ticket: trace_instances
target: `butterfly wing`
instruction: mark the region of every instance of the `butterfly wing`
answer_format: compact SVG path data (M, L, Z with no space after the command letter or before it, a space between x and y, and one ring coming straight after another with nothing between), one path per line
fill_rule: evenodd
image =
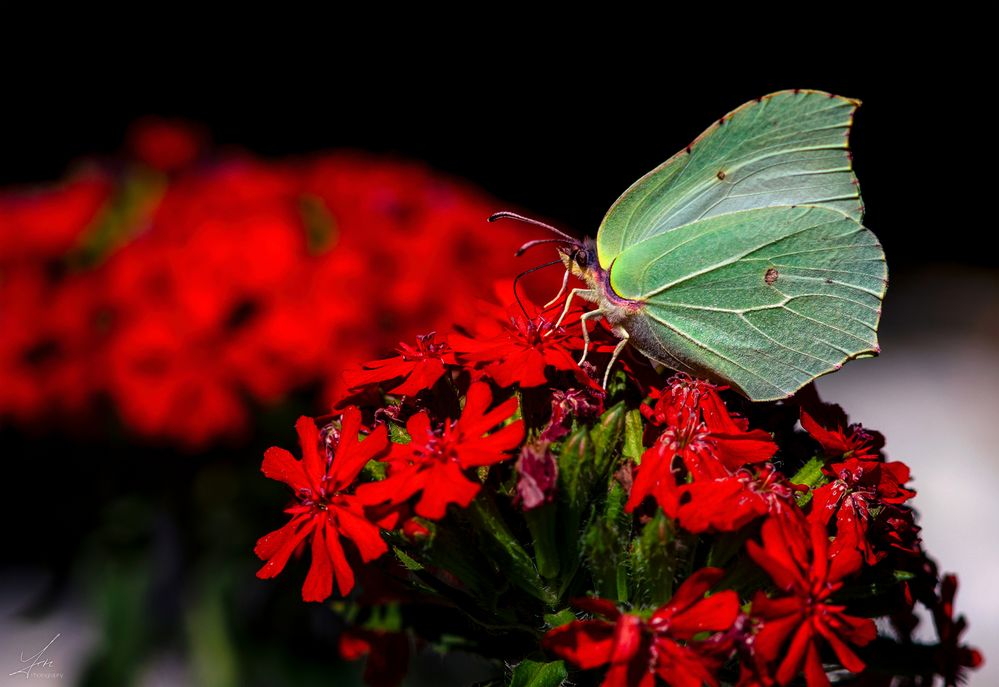
M645 304L626 326L633 342L645 355L670 367L725 382L755 401L785 398L816 377L839 368L845 360L878 353L877 332L887 275L884 253L875 236L848 213L822 206L757 208L707 217L631 244L617 256L610 273L610 286L622 297Z
M598 259L605 270L617 256L635 244L694 221L753 208L812 204L836 209L859 221L863 210L856 178L852 172L847 138L858 101L815 91L798 90L777 92L741 106L708 128L691 145L637 181L613 204L602 221L597 235Z

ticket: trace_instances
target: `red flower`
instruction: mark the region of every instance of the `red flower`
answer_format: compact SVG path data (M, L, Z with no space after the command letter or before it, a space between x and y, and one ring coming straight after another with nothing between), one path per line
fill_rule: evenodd
M444 374L448 365L453 366L457 364L454 353L446 341L435 342L436 332L430 333L416 337L416 347L400 342L398 349L399 355L391 358L367 362L362 365L360 370L349 370L344 373L344 379L349 389L353 390L368 385L402 378L400 383L389 389L388 393L407 396L413 396L423 390L430 389Z
M354 661L368 656L363 675L364 683L372 687L395 687L401 684L407 672L411 652L409 638L405 632L395 632L354 628L346 629L340 636L339 645L340 656L345 660Z
M780 663L775 676L780 685L786 685L803 670L809 687L828 686L829 682L820 660L820 643L828 643L844 667L854 673L862 671L866 666L846 644L865 645L874 639L877 633L873 620L846 615L843 606L830 603L830 597L842 587L842 579L856 572L861 564L859 554L850 548L831 558L825 527L815 521L808 526L804 521L793 518L769 518L762 527L762 546L753 541L747 543L748 553L771 577L785 596L770 598L758 591L752 602L752 616L762 623L754 645L764 663Z
M915 492L902 486L909 478L909 468L902 462L882 462L851 458L842 463L834 463L823 470L835 479L815 490L811 516L826 525L835 514L838 534L831 550L834 555L845 547L853 547L860 551L869 565L875 564L884 556L884 552L876 551L868 533L872 510L883 512L885 517L895 514L894 510L885 513L884 506L901 504L915 496Z
M548 383L546 368L572 372L583 384L593 384L592 380L581 370L576 361L576 352L583 349L579 311L573 311L559 327L555 327L554 320L541 313L530 302L524 302L527 311L537 313L528 318L516 303L502 307L494 307L490 316L482 319L477 324L474 337L452 334L451 341L460 361L491 378L501 387L508 387L516 383L522 388L541 386Z
M185 123L155 118L151 118L139 122L133 126L129 134L129 145L134 155L144 163L156 169L171 172L186 166L196 159L204 143L204 135L196 127Z
M546 441L524 446L514 468L518 476L514 498L514 503L522 508L525 512L553 502L557 492L558 464Z
M885 439L878 433L865 430L861 424L847 424L847 416L839 405L821 403L813 386L801 393L802 403L800 410L801 426L820 444L826 457L844 460L852 457L862 460L876 460L880 458Z
M797 493L807 491L807 486L791 484L771 463L766 463L753 469L741 468L731 476L717 479L698 480L677 487L677 505L673 513L666 512L677 519L682 527L690 532L699 533L709 531L737 531L757 518L767 514L779 517L785 517L798 508L794 499Z
M442 519L450 503L467 508L482 486L467 477L465 471L470 468L495 464L510 457L508 451L518 446L524 437L523 420L517 420L490 434L489 430L509 419L517 409L517 399L510 398L487 412L492 400L492 392L487 384L478 381L469 388L460 419L436 431L432 426L430 416L425 412L417 413L408 420L406 428L412 440L406 444L394 444L388 457L388 477L382 481L363 485L357 492L369 503L391 502L398 505L420 492L414 511L418 516L433 520Z
M768 461L778 449L768 432L748 429L746 420L730 415L718 393L718 388L706 382L677 376L670 380L670 387L659 394L655 407L642 406L643 413L652 425L665 427L654 444L643 455L626 508L632 511L651 495L668 515L677 517L683 499L692 506L686 509L687 524L697 532L711 528L721 530L735 529L769 510L769 503L748 486L752 479L736 474L743 465ZM673 469L676 457L692 479L692 483L679 486ZM717 510L718 498L726 498L726 509Z
M29 264L29 262L61 257L79 243L89 228L100 216L100 212L111 196L113 186L108 175L92 172L79 174L57 186L43 189L13 190L4 189L0 194L0 265L4 266ZM35 263L39 273L43 273L41 264Z
M612 602L604 599L582 599L573 603L578 607L609 619L577 620L548 632L543 642L546 649L585 670L610 664L602 687L652 687L656 675L672 687L700 687L704 684L718 685L714 674L718 666L716 659L698 650L698 642L692 641L697 634L729 630L739 615L739 600L734 591L723 591L705 598L704 594L722 578L724 571L717 568L705 568L696 572L679 587L671 600L647 618L620 612Z
M574 420L583 421L589 420L599 416L603 411L604 400L605 394L602 389L591 386L581 389L553 389L551 396L551 415L548 423L538 438L543 441L554 442L569 434L570 428Z
M960 636L966 629L967 623L963 615L954 620L954 600L957 588L957 577L948 573L941 581L940 599L932 610L933 616L939 639L933 658L937 673L943 677L947 687L953 687L963 682L965 669L976 669L984 663L983 655L976 649L960 644Z
M261 578L272 578L282 571L291 555L307 537L311 535L312 562L302 590L304 601L323 601L331 594L334 577L341 595L349 594L354 585L354 576L341 543L342 537L352 541L364 562L372 561L387 552L387 546L381 538L378 526L367 519L364 509L367 504L360 496L347 493L365 464L387 449L389 443L385 426L378 427L363 441L358 441L361 419L359 410L351 406L344 411L341 435L334 457L320 456L320 439L318 430L311 418L301 417L296 424L303 455L302 460L297 460L286 450L274 446L265 452L262 470L267 477L283 482L294 490L298 503L285 510L293 517L285 526L259 539L254 552L266 562L256 575Z

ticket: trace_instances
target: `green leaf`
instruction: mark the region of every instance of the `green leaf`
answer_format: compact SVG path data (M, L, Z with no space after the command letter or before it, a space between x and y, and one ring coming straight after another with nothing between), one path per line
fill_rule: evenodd
M559 573L560 563L557 542L557 509L555 503L543 505L526 512L524 516L531 534L534 552L538 570L542 577L549 579L556 577Z
M559 469L558 480L559 494L564 497L564 502L571 506L578 506L583 488L589 481L587 473L592 471L592 466L594 458L594 446L587 427L581 426L571 433L564 443L560 452L556 452L556 458Z
M513 671L509 687L557 687L565 681L568 675L563 661L542 662L523 660Z
M609 285L620 296L642 305L625 324L632 344L650 358L672 368L723 381L756 402L787 397L817 377L840 368L849 359L878 352L877 331L887 279L883 250L873 234L845 213L817 206L755 208L699 220L626 247L614 262Z
M819 457L813 457L790 478L791 484L801 484L809 487L809 491L802 494L797 495L796 500L800 507L804 507L812 498L814 489L828 482L828 480L822 471L825 461Z
M655 514L643 528L638 538L634 541L630 557L630 565L632 572L632 582L634 602L644 606L659 606L669 600L673 593L673 582L676 574L675 537L674 524L660 509Z
M403 424L390 421L385 424L388 428L389 436L391 442L404 445L409 443L412 439Z
M398 559L403 565L408 570L415 572L424 570L424 566L406 553L401 549L393 545L392 549Z
M544 619L546 624L549 628L560 627L577 619L572 609L567 608L553 614L545 614Z
M166 188L166 179L159 173L139 172L126 175L123 180L97 217L80 237L78 243L66 258L74 267L91 268L99 264L120 246L132 239L137 230L147 226L149 217L154 211Z
M305 230L308 249L310 254L317 255L322 254L334 246L338 238L338 229L334 218L324 202L320 197L309 194L303 194L299 199L299 209Z
M622 450L622 454L634 462L638 463L644 450L643 443L644 426L640 411L636 410L627 411L625 418L624 443Z
M628 543L631 536L632 516L624 511L627 495L621 485L615 479L611 484L603 511L590 525L584 533L582 540L588 568L592 576L596 592L601 597L625 603L629 599L628 578Z
M507 580L540 601L550 605L556 602L555 596L544 584L531 558L507 526L491 498L482 494L469 508L470 517L482 536L481 542L483 549L492 554L505 574Z
M591 437L594 445L592 478L596 484L604 484L614 464L617 450L623 440L625 423L626 409L624 402L620 402L604 413L591 431Z
M856 179L852 171L847 138L858 101L815 91L797 90L774 93L739 107L708 128L689 146L634 183L610 208L599 227L597 242L600 267L608 269L615 259L631 246L694 221L749 209L810 204L836 209L859 221L863 210Z

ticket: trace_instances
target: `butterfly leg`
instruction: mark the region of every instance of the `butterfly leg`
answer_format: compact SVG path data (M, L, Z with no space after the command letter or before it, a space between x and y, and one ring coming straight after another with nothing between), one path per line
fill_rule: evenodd
M605 370L603 381L603 388L606 389L608 384L610 373L613 366L627 344L630 336L624 328L620 327L615 327L612 331L617 336L621 338L614 350L611 358Z
M588 354L590 341L587 326L587 320L599 317L603 314L603 311L598 309L583 314L580 318L582 328L584 343L584 347L583 354L578 363L581 366L586 359Z
M546 309L558 302L566 291L570 274L570 272L567 268L562 282L561 287L556 296L544 305L543 308Z
M560 316L552 328L557 329L565 318L570 310L572 300L575 296L579 296L585 299L593 302L597 302L598 294L593 289L573 288L569 293L564 307Z

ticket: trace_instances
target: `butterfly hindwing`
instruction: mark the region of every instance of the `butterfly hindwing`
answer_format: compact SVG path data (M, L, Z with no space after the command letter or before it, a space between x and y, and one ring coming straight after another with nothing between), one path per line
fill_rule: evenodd
M873 234L849 214L822 206L756 208L706 218L632 244L616 257L609 281L617 295L643 303L631 340L646 355L673 368L718 379L732 385L753 400L770 400L786 397L816 377L839 368L845 360L878 352L877 330L887 275L883 251Z

